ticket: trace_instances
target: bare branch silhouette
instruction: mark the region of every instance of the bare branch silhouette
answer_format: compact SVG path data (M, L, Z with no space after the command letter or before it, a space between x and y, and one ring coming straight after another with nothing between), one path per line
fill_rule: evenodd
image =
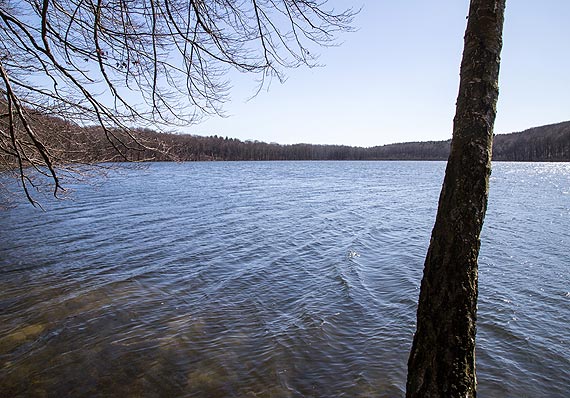
M5 116L0 119L0 168L14 171L31 203L35 204L31 191L35 187L30 174L38 171L51 177L53 195L57 195L64 189L56 171L70 162L70 156L55 156L50 150L50 143L62 138L57 134L40 134L33 120L34 113L54 115L78 127L98 125L120 158L129 150L145 151L153 148L133 134L133 127L170 128L195 122L205 115L220 114L229 89L227 73L230 69L259 75L262 82L269 75L282 80L285 68L316 65L315 45L333 45L337 31L349 31L355 11L349 10L337 12L327 9L327 0L1 0L0 5L0 107Z

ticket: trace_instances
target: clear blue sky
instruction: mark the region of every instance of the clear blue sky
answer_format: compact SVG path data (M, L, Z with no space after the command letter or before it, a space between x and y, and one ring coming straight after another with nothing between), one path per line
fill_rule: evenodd
M324 67L310 69L304 68L285 71L288 79L283 85L275 80L269 88L250 100L257 87L253 77L244 75L232 76L231 100L224 106L227 118L211 117L184 131L200 135L217 135L287 144L294 143L339 144L369 146L398 142L450 139L459 79L459 71L469 0L415 0L399 1L377 0L334 0L329 3L338 8L350 6L363 9L354 21L357 32L341 35L341 47L320 49L320 62ZM495 133L509 133L540 125L570 120L570 0L511 0L507 2L500 80L500 92Z

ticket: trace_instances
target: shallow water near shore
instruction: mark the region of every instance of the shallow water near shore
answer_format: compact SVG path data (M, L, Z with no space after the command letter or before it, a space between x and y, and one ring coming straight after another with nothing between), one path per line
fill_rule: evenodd
M0 397L404 397L407 359L415 326L415 312L425 253L433 225L445 162L201 162L197 163L156 163L144 168L112 170L106 179L95 177L90 184L76 186L71 200L43 202L45 213L24 204L1 212L0 229ZM477 347L479 397L566 397L570 388L570 253L570 163L495 163L493 169L489 207L482 237Z

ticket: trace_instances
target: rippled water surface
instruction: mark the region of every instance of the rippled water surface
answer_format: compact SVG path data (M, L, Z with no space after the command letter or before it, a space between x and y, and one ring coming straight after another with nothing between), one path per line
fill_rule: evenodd
M72 200L44 202L45 213L24 205L0 212L0 397L403 397L407 358L413 334L419 284L445 165L440 162L222 162L218 163L151 164L148 168L112 172L108 178L77 186ZM570 251L570 164L520 164L495 163L480 260L480 290L477 357L480 397L567 397L570 389Z

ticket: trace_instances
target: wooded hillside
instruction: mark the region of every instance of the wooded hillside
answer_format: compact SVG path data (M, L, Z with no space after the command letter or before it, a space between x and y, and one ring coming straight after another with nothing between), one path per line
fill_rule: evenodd
M187 135L161 134L147 130L139 132L145 139L154 142L162 142L165 148L169 148L168 153L177 160L447 160L451 140L393 144L368 148L333 145L316 145L306 144L284 145L254 141L241 141L233 138L213 136L205 137ZM492 158L497 161L570 161L570 121L528 129L522 132L495 135ZM136 160L153 155L149 153L134 154ZM155 154L157 160L168 160L164 154Z
M207 137L184 134L173 134L159 133L149 129L137 129L133 134L137 141L127 134L117 131L105 132L99 127L83 128L63 121L57 118L36 114L34 118L37 129L49 144L48 149L58 163L86 163L113 161L198 161L221 160L235 161L240 160L447 160L451 140L443 141L413 142L371 147L367 148L338 145L320 145L304 144L284 145L254 141L242 141L234 138L214 136ZM493 157L494 161L570 161L570 121L533 128L521 132L495 135ZM9 154L0 152L0 168L14 167Z

